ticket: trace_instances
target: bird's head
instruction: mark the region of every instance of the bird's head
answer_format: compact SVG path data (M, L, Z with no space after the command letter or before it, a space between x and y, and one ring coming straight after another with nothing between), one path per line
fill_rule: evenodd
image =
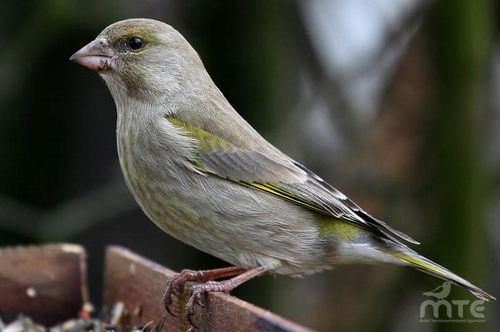
M209 78L196 52L178 31L163 22L149 19L129 19L112 24L105 28L95 39L71 56L71 60L99 73L105 80L115 100L119 99L134 98L150 103L156 103L175 96L175 94L184 91L194 85L200 85Z

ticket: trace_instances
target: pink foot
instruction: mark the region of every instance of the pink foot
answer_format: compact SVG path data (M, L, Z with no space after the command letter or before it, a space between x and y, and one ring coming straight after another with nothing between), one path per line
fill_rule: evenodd
M186 282L193 282L204 283L215 279L237 275L242 273L246 270L238 267L228 267L219 269L194 271L192 270L183 270L169 281L163 298L163 302L166 310L170 315L175 316L170 309L172 304L172 295L180 299Z

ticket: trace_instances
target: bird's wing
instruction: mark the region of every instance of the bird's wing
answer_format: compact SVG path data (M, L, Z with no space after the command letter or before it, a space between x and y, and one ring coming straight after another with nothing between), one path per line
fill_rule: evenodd
M404 240L411 243L418 244L419 243L407 235L392 228L385 223L371 216L346 196L311 171L287 156L274 150L267 154L251 149L242 149L204 128L194 127L174 116L167 116L166 119L175 126L183 129L186 135L196 141L199 153L191 162L199 171L221 177L245 186L271 194L314 211L354 224L362 228L369 230L382 237L397 241Z

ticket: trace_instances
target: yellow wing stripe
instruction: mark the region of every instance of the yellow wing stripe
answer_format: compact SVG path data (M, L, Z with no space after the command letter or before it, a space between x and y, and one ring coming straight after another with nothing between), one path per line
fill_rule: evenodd
M415 257L410 256L402 253L396 252L397 253L392 253L392 255L401 259L422 269L435 273L442 275L447 271L443 271L440 267L433 265Z
M247 187L260 190L274 195L279 197L283 199L303 206L307 208L324 214L324 210L298 197L271 184L263 184L254 182L252 183L242 181L238 181L243 185L247 186Z

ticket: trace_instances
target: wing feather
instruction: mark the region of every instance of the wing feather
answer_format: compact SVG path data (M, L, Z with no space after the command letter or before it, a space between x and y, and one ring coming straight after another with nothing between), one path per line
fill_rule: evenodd
M167 120L176 126L184 129L187 136L193 138L198 145L199 154L198 159L192 161L200 171L233 181L241 185L265 192L306 208L356 225L362 228L369 230L382 237L390 239L400 243L400 239L415 244L419 244L409 236L394 229L385 223L371 216L346 196L314 173L285 155L277 155L273 149L270 154L234 146L227 141L204 129L191 127L186 122L168 115Z

